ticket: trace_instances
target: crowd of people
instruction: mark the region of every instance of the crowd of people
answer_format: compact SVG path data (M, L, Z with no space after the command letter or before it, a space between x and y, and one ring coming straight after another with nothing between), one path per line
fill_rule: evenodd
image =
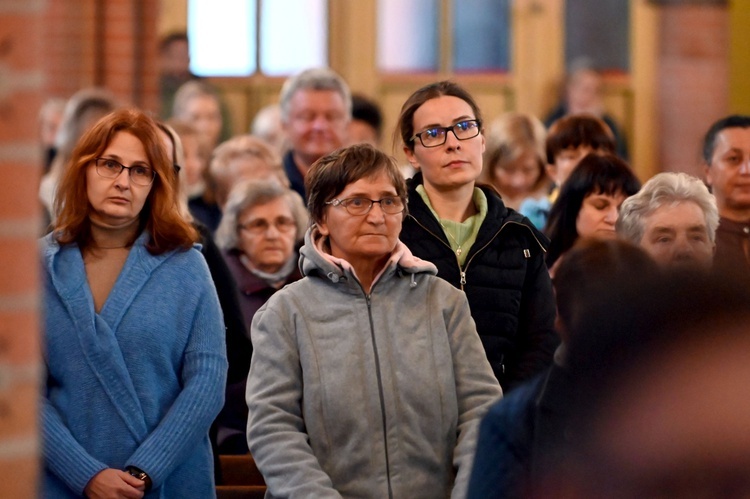
M703 148L705 178L665 171L641 183L624 156L621 134L603 114L573 99L547 126L531 114L511 113L487 121L470 92L453 81L434 82L415 90L403 104L395 132L408 164L401 165L382 148L382 113L374 100L351 93L346 82L330 68L310 68L286 80L277 103L262 110L244 135L228 134L226 108L218 91L205 81L175 68L162 81L170 111L158 117L118 102L104 89L84 89L63 105L59 100L46 105L44 116L56 111L57 134L44 128L48 155L39 195L48 224L42 242L46 378L42 393L43 495L50 497L212 497L221 481L216 456L252 454L268 488L268 497L612 497L638 497L698 490L709 495L746 494L750 489L742 466L750 460L750 446L738 421L749 414L740 388L750 377L739 350L750 341L741 322L750 309L744 285L750 278L750 116L728 116L707 127ZM184 37L165 39L163 53L180 49ZM572 75L568 91L575 96L575 84L591 74Z

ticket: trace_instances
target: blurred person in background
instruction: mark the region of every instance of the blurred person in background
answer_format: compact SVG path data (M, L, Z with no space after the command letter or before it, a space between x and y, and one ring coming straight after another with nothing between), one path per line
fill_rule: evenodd
M505 113L490 124L486 133L487 146L484 155L481 181L493 186L499 193L506 207L514 209L530 219L537 228L544 229L550 205L547 197L551 186L551 181L547 174L545 166L545 140L546 132L542 123L535 116L518 113Z
M545 147L547 162L547 173L555 185L549 196L551 204L555 202L562 186L581 159L591 152L602 154L615 154L615 140L610 129L602 120L591 115L568 115L555 121L548 130Z
M352 96L352 118L348 126L348 130L349 144L362 143L368 143L376 147L380 146L382 135L383 118L381 109L376 102L362 95L357 94Z
M626 198L638 192L641 185L628 164L615 155L601 155L589 152L578 164L563 185L558 198L552 206L547 226L545 232L551 241L546 256L547 265L554 277L555 266L561 256L574 245L579 237L590 237L602 239L613 239L617 237L615 225L618 219L620 207Z
M39 122L39 138L42 149L43 157L43 167L42 174L46 174L50 168L56 152L56 137L63 117L66 101L60 98L52 98L45 101L40 109L38 118Z
M707 271L712 268L715 246L716 231L719 224L719 217L716 200L701 180L685 173L665 172L656 175L646 182L638 193L628 198L623 202L616 226L618 234L625 239L642 247L661 265L671 267L697 267Z
M343 79L329 68L311 68L287 79L282 88L280 96L281 118L283 128L289 143L290 149L283 158L284 169L293 189L306 199L304 179L309 168L319 158L345 145L347 141L347 127L351 119L352 103L349 87Z
M188 81L200 78L191 72L190 67L189 41L187 33L183 31L170 33L163 37L159 44L159 80L161 96L161 118L168 119L172 112L175 95L180 86Z
M240 135L232 138L222 143L214 150L209 167L209 172L218 206L223 211L230 192L233 188L246 180L262 180L275 179L281 186L289 187L289 181L285 174L281 163L281 159L269 145L261 139L250 135Z
M257 112L251 124L250 130L250 134L263 140L269 144L275 151L278 155L283 157L288 147L286 136L282 125L280 105L275 103L264 106Z
M79 90L66 103L62 119L55 140L55 147L56 153L49 170L41 179L39 190L40 200L46 209L47 221L53 221L55 196L59 181L69 160L74 148L83 134L101 118L111 112L118 106L114 96L107 90L93 87Z
M626 161L629 159L627 143L620 128L612 116L607 113L604 106L603 83L602 75L593 66L592 62L587 58L579 58L572 63L565 82L562 102L547 117L544 121L546 126L550 127L556 120L569 115L589 114L602 119L607 125L613 134L616 144L616 154Z
M217 232L217 241L237 284L238 297L245 322L249 327L257 310L275 293L284 286L301 278L297 263L298 257L297 249L308 226L308 216L302 200L297 193L275 181L256 179L242 182L233 189L225 206L222 222ZM225 404L218 418L218 449L221 454L246 454L248 450L246 435L248 412L245 400L246 380L252 354L252 347L248 330L246 348L241 352L234 352L230 358L230 371L244 371L242 378L228 383Z
M223 118L220 98L216 89L205 81L191 80L181 86L175 96L172 118L189 123L198 133L202 148L211 154L224 136L222 129L222 122ZM203 162L201 176L202 182L190 185L189 207L192 214L213 232L218 226L221 216L221 211L216 201L214 189L207 172L208 162Z
M714 269L722 275L743 275L750 283L750 116L732 115L718 120L708 129L703 142L703 160L706 183L715 197L720 217L719 226L716 233L716 251L714 259Z

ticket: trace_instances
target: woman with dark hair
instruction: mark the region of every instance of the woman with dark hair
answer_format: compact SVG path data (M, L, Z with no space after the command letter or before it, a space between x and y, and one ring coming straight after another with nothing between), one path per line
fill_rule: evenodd
M434 263L438 269L438 276L465 292L488 359L504 391L546 368L550 363L558 341L554 331L555 308L550 279L544 262L547 240L529 220L505 205L494 189L476 185L483 167L484 138L481 113L472 96L460 86L450 80L426 85L410 96L402 108L398 127L408 161L419 171L409 183L409 215L404 221L401 238L416 256Z
M358 497L461 498L465 495L479 418L501 392L484 355L464 295L434 275L436 267L413 256L398 238L406 208L406 187L394 160L366 143L338 150L314 162L305 179L310 213L315 225L307 231L299 262L305 277L275 293L254 316L251 332L254 350L247 386L249 448L267 484L270 497Z
M559 196L551 208L548 222L545 232L551 240L546 259L547 265L551 270L561 255L571 248L579 237L590 237L604 239L616 237L615 227L622 202L640 189L641 184L628 165L616 155L590 153L582 159L562 186Z
M44 495L51 497L142 497L146 494L163 497L212 497L215 493L208 429L222 405L227 366L222 315L205 261L193 245L197 238L196 230L182 218L177 206L173 165L166 153L156 124L141 111L126 109L107 115L81 138L61 179L56 201L56 223L53 231L41 241L45 282L45 347L48 376L42 406L43 449L45 462Z

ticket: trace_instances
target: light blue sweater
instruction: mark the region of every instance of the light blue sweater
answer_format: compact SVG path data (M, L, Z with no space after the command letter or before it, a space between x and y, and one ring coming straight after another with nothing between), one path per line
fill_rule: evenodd
M80 497L89 479L107 467L121 469L131 465L146 471L153 480L153 491L146 497L214 497L213 465L208 435L209 426L222 406L227 367L223 320L217 296L203 256L195 249L152 256L144 246L147 236L144 232L135 244L102 310L96 314L79 247L73 244L60 247L50 235L42 239L46 356L48 378L41 408L44 463L44 497Z

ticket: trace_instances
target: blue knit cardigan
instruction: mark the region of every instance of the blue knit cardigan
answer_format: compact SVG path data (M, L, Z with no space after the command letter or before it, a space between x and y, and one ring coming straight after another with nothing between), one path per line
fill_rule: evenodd
M203 257L196 249L152 255L145 249L146 232L137 239L116 282L99 314L95 312L80 250L76 244L60 247L50 234L42 240L45 325L45 352L48 374L41 410L44 463L43 496L48 497L80 497L90 479L102 469L134 466L148 472L154 485L149 497L211 497L215 495L211 452L207 429L222 406L227 368L223 320L217 296Z

